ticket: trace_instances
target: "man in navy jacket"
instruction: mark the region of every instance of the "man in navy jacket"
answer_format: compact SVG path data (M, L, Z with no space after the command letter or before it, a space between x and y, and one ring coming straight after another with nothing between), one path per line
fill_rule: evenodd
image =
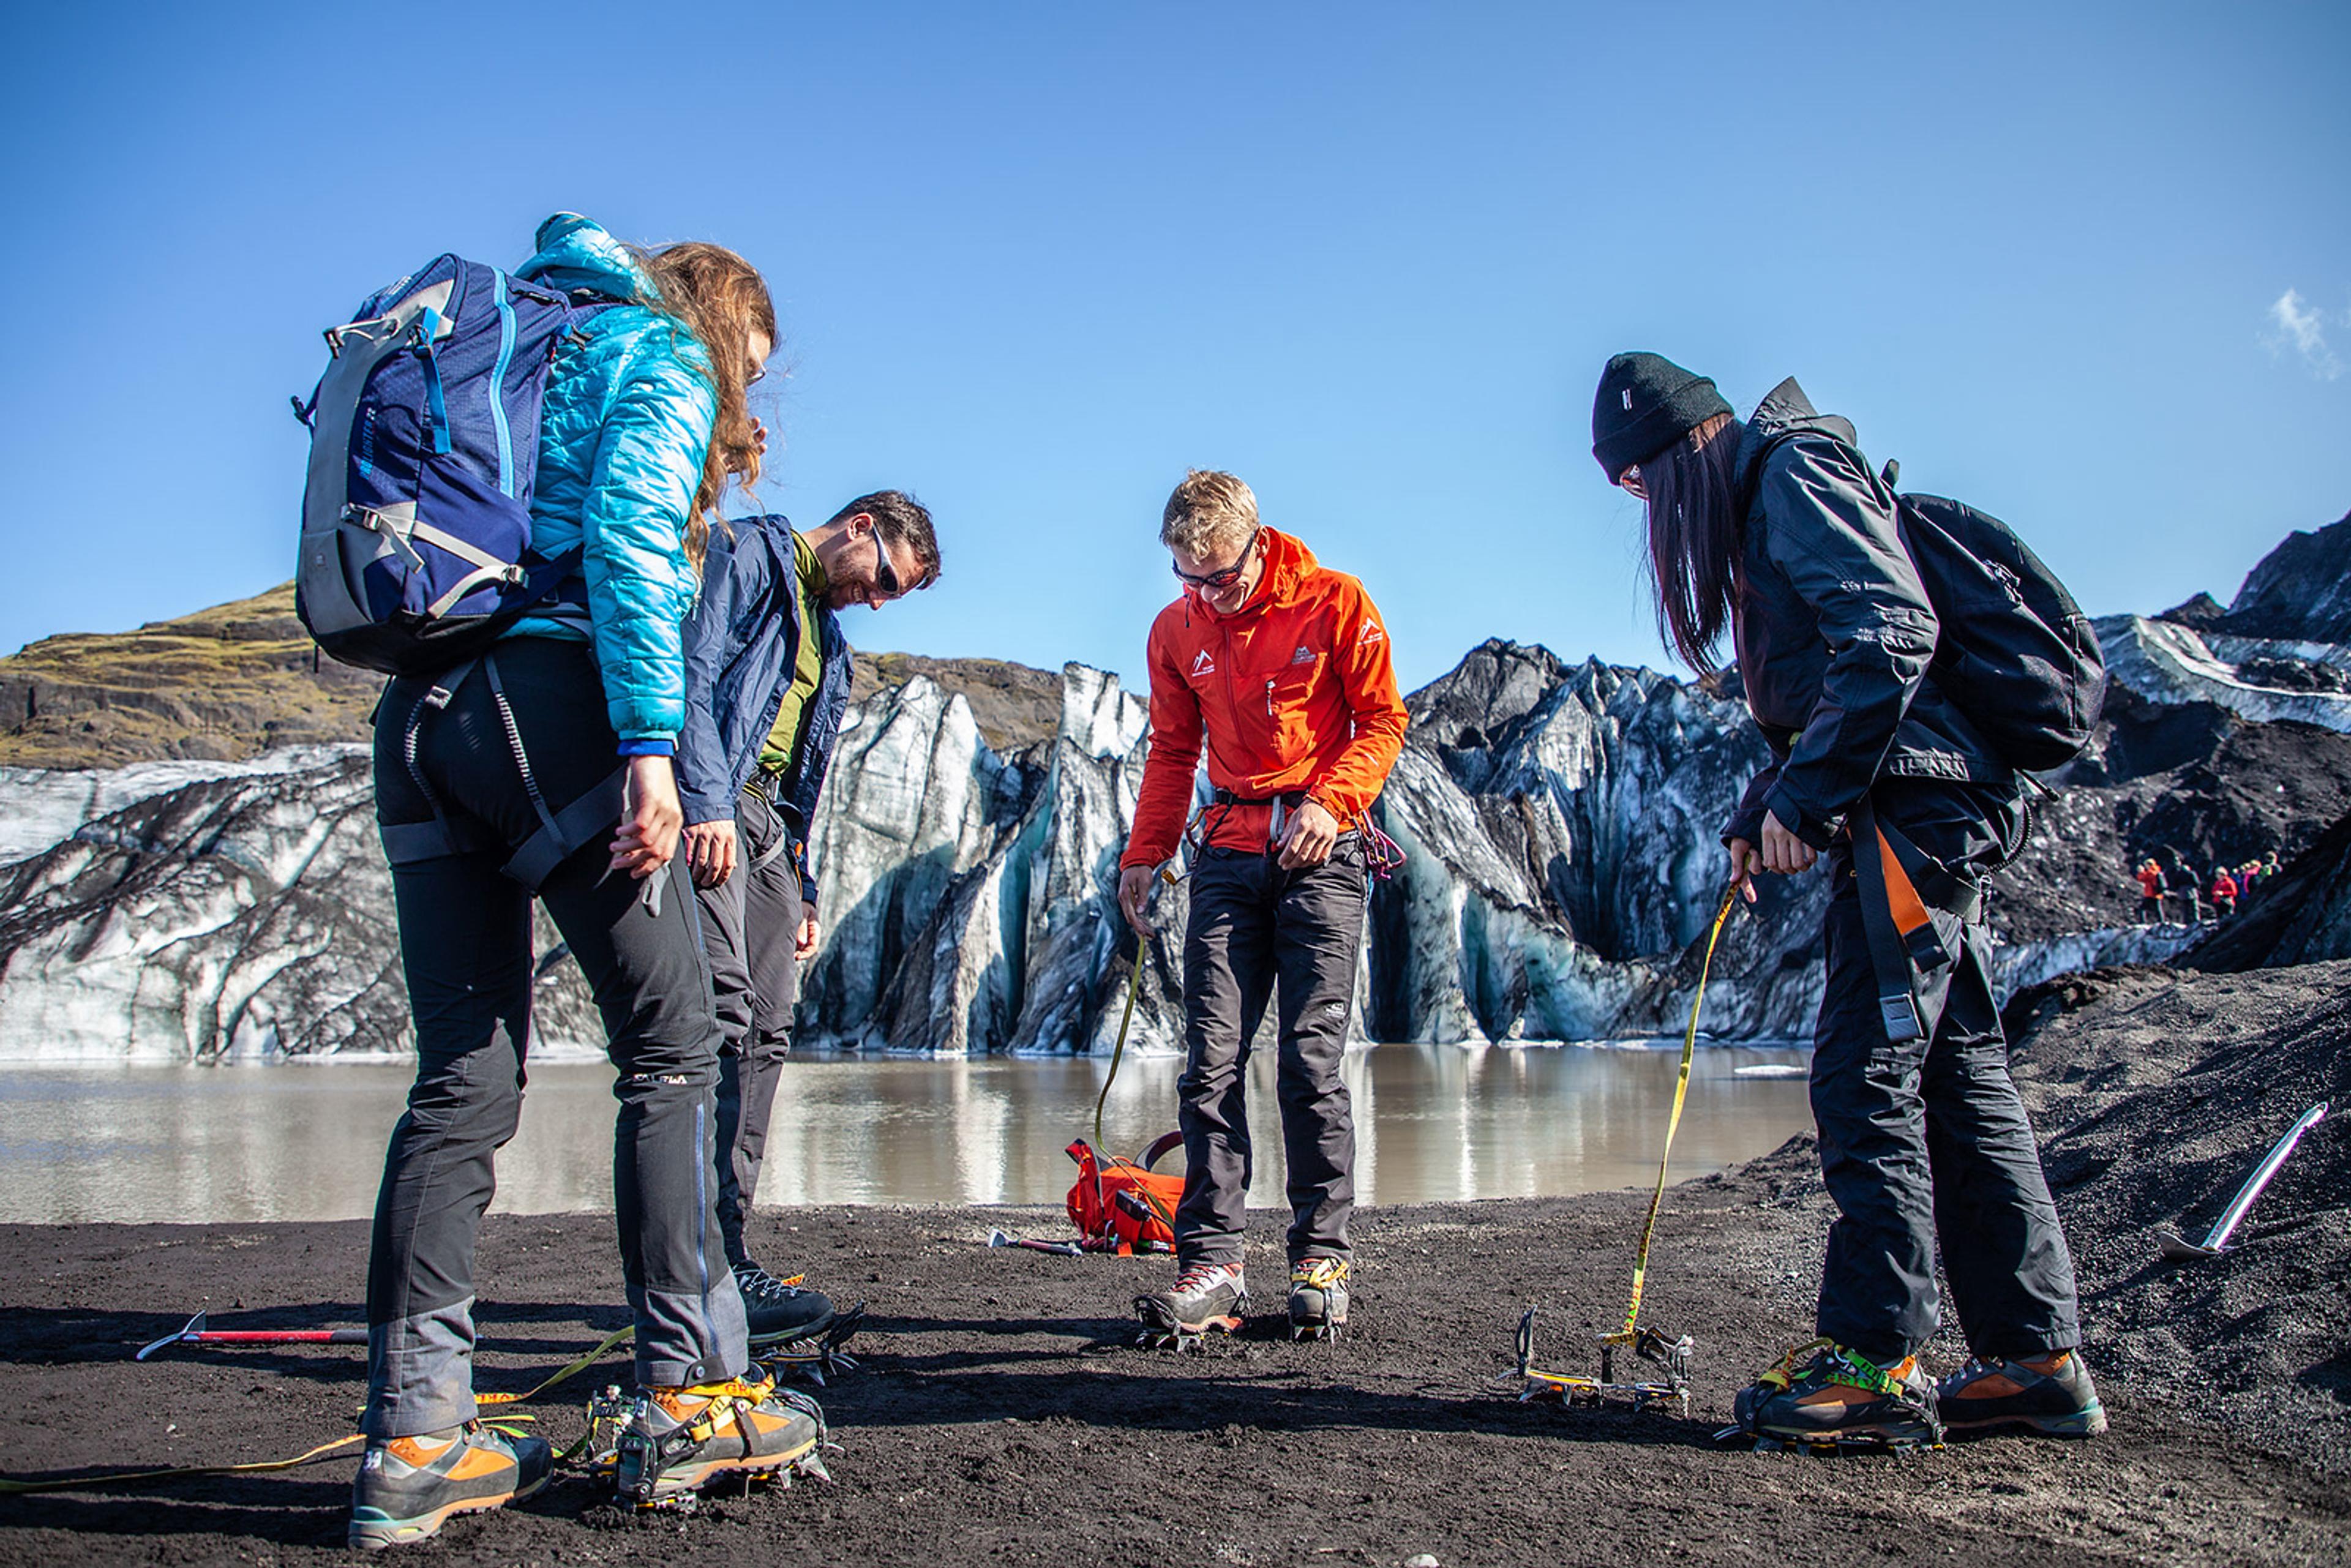
M750 1257L744 1237L793 1016L798 965L814 954L820 925L807 841L851 687L851 661L836 612L860 603L874 608L936 580L940 560L929 515L918 501L899 491L860 496L819 528L801 535L781 515L741 518L711 533L699 598L684 622L685 716L677 747L686 855L696 888L722 1040L716 1103L718 1220L755 1343L805 1337L830 1326L833 1307L822 1295L782 1283Z

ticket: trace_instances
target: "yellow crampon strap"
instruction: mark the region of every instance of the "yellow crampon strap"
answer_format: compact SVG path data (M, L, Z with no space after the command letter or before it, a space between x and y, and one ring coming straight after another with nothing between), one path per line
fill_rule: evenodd
M632 1337L633 1324L615 1331L590 1351L526 1391L518 1394L498 1393L476 1394L476 1406L527 1403L541 1394L583 1371L611 1350Z
M217 1475L260 1474L292 1469L365 1441L363 1434L354 1433L285 1459L105 1473L69 1479L27 1481L0 1478L0 1496L81 1490L144 1481ZM580 1373L633 1335L633 1325L614 1332L591 1350L522 1394L476 1394L476 1406L523 1404ZM512 1437L515 1425L532 1419L517 1414L482 1418L484 1424Z
M739 1410L754 1408L774 1393L774 1379L770 1376L755 1381L740 1378L725 1380L717 1383L690 1386L683 1391L685 1396L704 1398L706 1404L684 1428L689 1440L697 1444L708 1440L722 1424L735 1420Z
M0 1495L20 1495L50 1491L71 1490L148 1480L212 1475L256 1474L291 1469L363 1441L361 1434L351 1434L287 1459L213 1466L193 1466L38 1481L22 1481L0 1478Z
M1631 1291L1622 1331L1607 1338L1612 1344L1634 1343L1653 1237L1667 1183L1670 1152L1685 1104L1703 998L1719 938L1736 902L1738 884L1734 882L1726 891L1709 930L1698 985L1693 999L1656 1183L1650 1200L1635 1259Z
M1787 1353L1777 1364L1760 1373L1756 1380L1758 1385L1784 1391L1791 1387L1798 1363L1808 1360L1814 1352L1823 1349L1834 1350L1834 1342L1823 1337L1798 1346Z

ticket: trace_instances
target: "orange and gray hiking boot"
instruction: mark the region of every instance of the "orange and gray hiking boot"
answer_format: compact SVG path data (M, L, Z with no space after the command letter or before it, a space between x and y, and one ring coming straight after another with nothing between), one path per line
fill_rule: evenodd
M1307 1257L1293 1262L1290 1268L1288 1313L1291 1338L1337 1339L1348 1322L1350 1265L1347 1260L1324 1257Z
M2077 1351L2067 1349L2019 1359L1977 1357L1938 1384L1938 1407L1946 1427L1953 1432L1975 1432L2007 1427L2023 1427L2046 1435L2089 1437L2106 1431L2107 1420L2088 1370Z
M1184 1269L1169 1291L1135 1296L1134 1304L1143 1326L1139 1343L1146 1346L1199 1350L1207 1331L1238 1332L1249 1299L1242 1268L1238 1265L1198 1263Z
M457 1513L489 1510L532 1496L548 1483L552 1469L551 1448L545 1440L528 1437L511 1437L475 1422L436 1433L369 1442L355 1480L347 1539L350 1547L375 1549L423 1541L434 1535L448 1518Z
M825 1430L820 1409L807 1395L777 1387L771 1377L677 1387L649 1388L640 1395L616 1448L614 1483L620 1500L643 1509L674 1501L715 1480L740 1477L770 1476L788 1485L794 1471L828 1479L819 1450Z
M1734 1410L1738 1427L1762 1445L1782 1444L1819 1449L1865 1447L1900 1449L1938 1446L1943 1436L1934 1385L1918 1370L1915 1354L1883 1368L1855 1352L1823 1339L1798 1347L1737 1396Z

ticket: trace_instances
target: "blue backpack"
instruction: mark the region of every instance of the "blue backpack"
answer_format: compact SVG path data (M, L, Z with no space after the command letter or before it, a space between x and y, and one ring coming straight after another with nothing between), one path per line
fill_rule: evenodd
M543 397L553 355L589 312L606 303L523 282L493 267L445 255L366 299L349 323L325 332L332 358L307 405L297 399L296 414L312 432L297 579L297 612L322 651L340 662L392 674L436 673L479 653L524 614L556 601L569 584L579 598L579 549L548 559L530 550L530 510Z

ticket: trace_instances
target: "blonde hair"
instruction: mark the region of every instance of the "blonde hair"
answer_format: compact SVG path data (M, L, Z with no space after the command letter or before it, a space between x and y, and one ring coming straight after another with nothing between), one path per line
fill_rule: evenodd
M686 556L698 576L705 557L710 529L729 476L738 477L747 494L755 486L762 468L759 444L747 402L751 335L757 331L776 347L778 338L770 295L760 275L737 253L706 242L684 242L639 257L659 291L659 299L646 302L676 320L704 348L718 407L685 534Z
M1165 546L1197 558L1245 543L1259 525L1256 498L1247 483L1226 472L1193 469L1173 492L1164 511L1161 538Z

